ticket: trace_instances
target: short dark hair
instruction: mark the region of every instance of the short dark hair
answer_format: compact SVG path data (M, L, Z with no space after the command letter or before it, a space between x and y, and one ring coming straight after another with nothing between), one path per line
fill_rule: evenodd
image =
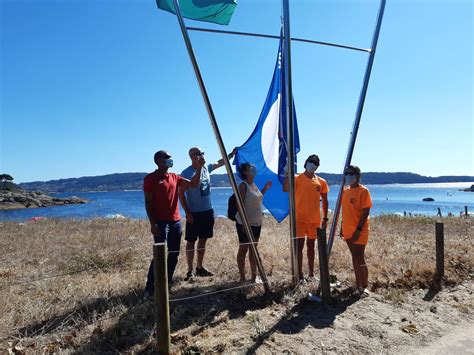
M313 162L315 165L319 166L320 164L320 160L317 154L311 154L306 160L304 164L304 168L306 168L306 166L309 162Z
M246 176L245 170L247 170L252 164L248 162L247 162L239 165L238 168L237 167L239 177L243 180L246 180L247 178L247 174Z
M154 155L154 161L158 166L158 159L167 159L171 157L171 155L167 152L164 150L159 150L161 151L157 151Z
M359 167L354 165L348 165L345 170L344 173L346 175L350 174L359 177L361 176L361 171Z

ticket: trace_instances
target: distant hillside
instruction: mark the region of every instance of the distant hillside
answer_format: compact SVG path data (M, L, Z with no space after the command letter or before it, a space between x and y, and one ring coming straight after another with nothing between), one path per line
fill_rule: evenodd
M28 190L41 191L47 193L81 192L94 191L112 191L135 190L141 190L143 179L146 173L137 172L137 173L119 173L100 176L73 178L45 181L37 181L18 184L22 188ZM368 172L363 175L363 184L392 184L397 183L401 184L422 183L461 182L474 182L474 176L451 176L429 177L423 176L416 174L403 172L397 173L388 173ZM211 179L212 187L221 187L230 186L228 178L226 174L212 174ZM341 174L320 173L319 175L327 180L330 185L339 184L341 178Z

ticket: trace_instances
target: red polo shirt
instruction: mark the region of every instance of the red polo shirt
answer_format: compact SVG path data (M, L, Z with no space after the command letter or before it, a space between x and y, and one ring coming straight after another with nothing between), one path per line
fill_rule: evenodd
M153 209L153 213L156 219L162 221L177 221L181 219L178 204L178 187L183 180L182 177L174 173L168 173L164 174L156 171L145 176L143 186L144 192L148 192L153 194L153 199L152 203Z

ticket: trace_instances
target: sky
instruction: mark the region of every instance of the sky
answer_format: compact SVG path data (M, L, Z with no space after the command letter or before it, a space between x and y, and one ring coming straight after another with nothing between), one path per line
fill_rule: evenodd
M174 171L179 172L189 165L188 148L200 145L209 163L219 160L219 151L182 38L176 16L157 9L155 0L0 0L0 173L8 173L21 182L128 172L154 171L153 154L160 149L168 150L174 157ZM407 171L431 176L448 175L474 175L473 76L473 4L472 0L388 0L359 133L352 161L364 171L393 172ZM366 53L316 45L292 42L293 89L300 135L299 171L307 155L314 153L320 155L322 172L339 173L342 169L368 57ZM191 38L227 151L244 143L253 130L263 106L272 77L278 48L278 40L192 32ZM360 0L290 0L291 36L370 48L379 1ZM189 26L274 34L280 34L281 0L240 0L229 27L187 20Z

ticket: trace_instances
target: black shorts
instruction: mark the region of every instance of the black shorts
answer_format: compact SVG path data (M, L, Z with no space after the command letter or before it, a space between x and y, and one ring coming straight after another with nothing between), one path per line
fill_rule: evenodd
M198 239L205 239L213 237L214 217L214 213L213 209L208 210L200 212L192 212L193 219L193 223L186 222L185 239L187 241L194 242Z
M242 224L236 223L236 227L239 240L240 243L248 243L250 242L248 238L244 228ZM252 231L255 241L258 242L260 236L261 230L261 226L251 226Z

